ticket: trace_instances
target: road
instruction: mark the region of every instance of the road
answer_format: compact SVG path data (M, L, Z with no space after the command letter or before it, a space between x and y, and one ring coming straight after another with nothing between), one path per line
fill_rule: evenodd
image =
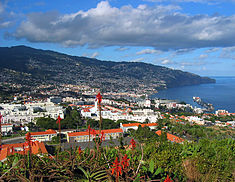
M21 143L22 143L26 140L24 140L25 136L19 136L21 137L16 137L2 140L2 143L5 144Z

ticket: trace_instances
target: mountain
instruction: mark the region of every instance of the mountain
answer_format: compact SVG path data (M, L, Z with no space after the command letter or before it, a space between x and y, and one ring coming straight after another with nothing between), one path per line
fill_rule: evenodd
M48 83L57 84L67 83L74 84L86 84L95 87L99 87L105 89L106 91L111 90L125 90L142 89L146 88L151 89L160 89L181 86L215 82L215 80L207 77L201 77L192 73L175 70L164 67L151 64L136 62L124 62L102 61L84 57L72 56L52 51L36 49L24 46L16 46L14 47L0 47L0 74L1 82L19 83L29 85L50 84Z

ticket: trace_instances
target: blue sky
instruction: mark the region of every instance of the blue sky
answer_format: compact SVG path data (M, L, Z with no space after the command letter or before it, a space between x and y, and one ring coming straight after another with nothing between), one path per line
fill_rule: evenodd
M42 49L48 49L72 55L81 56L85 56L102 60L141 62L150 63L190 72L201 75L216 76L235 76L235 0L122 0L111 0L107 1L87 0L0 0L0 47L8 47L18 45L24 45Z

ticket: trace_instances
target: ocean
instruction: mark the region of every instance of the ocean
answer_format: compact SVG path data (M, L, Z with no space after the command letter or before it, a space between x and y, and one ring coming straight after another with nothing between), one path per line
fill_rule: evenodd
M216 79L216 83L207 84L203 84L197 85L172 88L165 90L160 91L157 93L151 96L151 98L171 99L181 101L183 101L194 106L200 107L198 104L193 101L192 97L194 96L199 97L203 100L210 103L215 107L215 111L219 109L224 109L232 113L235 113L235 76L233 77L219 76L221 77L210 77Z

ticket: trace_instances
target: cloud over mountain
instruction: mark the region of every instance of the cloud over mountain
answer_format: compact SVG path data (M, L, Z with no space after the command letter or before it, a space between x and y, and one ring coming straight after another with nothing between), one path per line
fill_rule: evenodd
M211 47L222 47L235 46L235 36L234 32L235 26L235 15L229 16L224 16L216 15L212 16L204 15L188 15L180 12L180 7L171 5L165 6L161 6L149 7L145 5L140 5L136 8L131 6L124 6L120 8L113 7L106 1L102 1L94 8L84 11L79 11L73 14L60 14L57 12L38 12L28 14L26 20L22 22L15 32L14 37L18 39L22 38L32 42L42 42L57 43L66 46L80 46L87 45L92 48L106 46L144 46L153 47L159 50L172 50Z

